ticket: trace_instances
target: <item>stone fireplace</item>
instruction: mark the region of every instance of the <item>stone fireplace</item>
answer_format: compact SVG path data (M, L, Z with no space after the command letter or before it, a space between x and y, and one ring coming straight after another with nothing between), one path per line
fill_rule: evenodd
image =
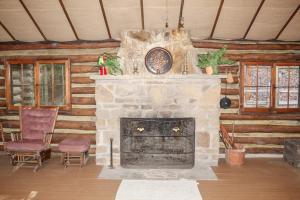
M104 165L108 165L110 161L110 154L109 150L110 138L114 139L114 146L113 150L114 164L120 165L120 118L195 118L195 163L213 165L217 165L219 152L219 137L218 139L220 107L219 109L220 91L220 77L197 74L194 75L159 75L137 76L128 75L118 76L92 76L96 81L96 103L97 107L96 116L97 119L96 124L97 131L96 140L97 144L96 155L97 164Z
M121 40L121 47L118 52L119 59L124 73L122 76L98 76L92 75L91 78L96 80L96 126L97 130L96 137L96 163L102 165L109 165L110 161L110 138L113 138L113 161L115 165L120 165L121 153L120 145L124 145L124 137L121 137L120 126L120 120L123 118L153 118L157 119L172 118L192 118L194 121L194 143L191 158L181 166L190 167L194 164L198 164L217 165L219 152L219 119L220 111L219 104L220 96L221 76L213 76L203 75L195 65L197 52L191 44L188 32L181 30L174 30L172 31L163 30L159 31L126 31L122 33ZM148 72L145 67L144 58L148 51L155 47L161 47L167 49L172 56L173 64L171 69L167 74L153 75ZM178 160L184 161L187 157L182 157ZM183 70L187 71L187 75L182 75ZM171 148L172 142L167 144ZM159 144L157 148L162 148ZM133 148L135 152L138 149Z

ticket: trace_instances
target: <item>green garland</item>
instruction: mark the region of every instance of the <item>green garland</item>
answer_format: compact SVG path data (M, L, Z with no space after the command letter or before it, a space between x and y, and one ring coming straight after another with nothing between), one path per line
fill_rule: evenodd
M198 62L197 66L200 68L205 68L209 66L211 66L213 69L213 74L218 74L218 66L224 64L232 64L235 62L227 59L224 59L223 57L224 55L226 50L226 46L224 46L224 47L218 50L213 52L209 52L205 54L199 54L198 57Z
M115 55L108 53L104 53L99 57L98 62L98 66L102 66L107 67L108 71L109 74L114 75L118 75L123 74L123 72L120 66L119 60L118 59L119 57ZM104 56L106 57L106 61L104 61Z

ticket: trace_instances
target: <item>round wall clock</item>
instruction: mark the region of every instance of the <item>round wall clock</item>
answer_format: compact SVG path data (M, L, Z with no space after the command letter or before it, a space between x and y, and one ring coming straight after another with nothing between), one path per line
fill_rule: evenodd
M148 71L154 74L162 74L166 73L171 69L173 61L172 56L170 52L164 48L158 47L152 48L154 49L149 50L145 57L145 64Z

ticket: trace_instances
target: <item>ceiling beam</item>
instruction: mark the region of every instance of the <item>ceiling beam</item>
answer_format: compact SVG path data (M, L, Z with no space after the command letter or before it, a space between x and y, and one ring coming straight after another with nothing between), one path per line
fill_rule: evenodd
M220 3L216 17L214 23L211 33L209 37L210 40L213 36L217 23L222 9L224 2L224 0L221 0Z
M16 39L12 34L2 22L0 20L0 24L1 26L13 40L17 40Z
M106 27L109 38L109 39L113 39L112 38L108 22L105 11L103 2L104 1L100 0L99 1L101 8L102 13Z
M40 42L0 42L0 51L17 50L29 50L50 49L89 49L108 48L116 48L120 47L120 41L102 40L104 41L92 41L94 42L88 41L82 41L78 40L80 41L64 42L52 42L48 41Z
M181 19L183 16L183 10L184 4L184 0L181 0L180 12L179 15L178 24L178 28L180 28L181 24Z
M35 20L32 15L23 1L24 0L19 0L20 4L21 4L28 15L31 19L35 26L38 30L41 35L46 42L48 40L44 33L43 33L41 29Z
M17 41L9 42L0 42L0 51L26 50L51 49L87 49L110 48L116 48L120 47L120 41L114 40L89 41L84 41L80 40L79 41L63 42L46 41L40 42L21 42ZM300 42L267 42L269 43L264 42L260 43L261 42L255 42L249 43L249 41L245 42L245 41L234 42L213 40L203 40L201 41L192 41L192 45L196 48L215 49L220 49L226 45L228 50L289 50L287 51L294 50L300 50Z
M213 40L209 40L193 41L192 39L192 44L195 48L214 49L219 49L225 46L226 45L227 50L289 50L287 51L294 50L300 50L300 42L272 42L268 42L248 41L246 42L245 40L241 41L231 41Z
M141 12L141 16L142 30L146 29L145 28L144 21L144 11L143 0L140 0L140 6Z
M79 40L79 38L74 27L72 22L68 14L68 12L67 12L62 0L59 0L59 2L61 6L68 21L70 26L71 26L71 28L77 40Z
M266 0L262 0L260 3L260 4L255 13L246 31L243 37L244 40L247 36L255 20L263 5L265 1Z
M298 11L300 7L300 3L298 6L292 14L284 25L280 30L278 34L276 35L275 40L277 40L281 34L285 29L290 22L294 17Z

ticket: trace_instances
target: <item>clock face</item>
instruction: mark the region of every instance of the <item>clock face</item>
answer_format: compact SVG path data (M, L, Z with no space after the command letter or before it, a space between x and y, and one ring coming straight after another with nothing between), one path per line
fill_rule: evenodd
M159 47L152 48L154 49L149 50L145 57L145 64L148 71L154 74L162 74L166 73L171 69L173 61L171 54L169 51L163 48Z

